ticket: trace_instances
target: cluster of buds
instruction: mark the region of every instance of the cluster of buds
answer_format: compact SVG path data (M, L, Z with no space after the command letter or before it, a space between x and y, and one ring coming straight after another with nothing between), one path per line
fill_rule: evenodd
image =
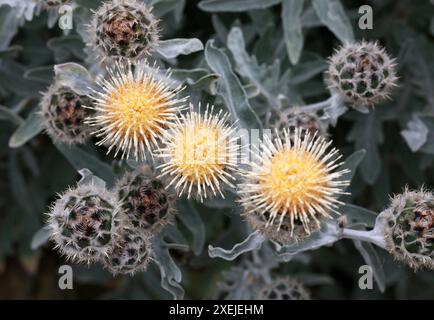
M174 198L169 192L164 190L162 182L156 178L154 173L149 167L145 166L132 172L127 172L118 182L114 190L110 190L94 184L80 184L75 188L67 191L53 204L49 213L48 225L51 231L51 237L62 254L73 261L90 263L100 261L113 274L132 274L145 270L152 258L152 237L159 233L163 227L172 221L175 212L174 205Z

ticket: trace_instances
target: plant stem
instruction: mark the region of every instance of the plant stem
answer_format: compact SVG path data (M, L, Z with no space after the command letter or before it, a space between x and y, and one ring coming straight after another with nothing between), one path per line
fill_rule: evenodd
M386 245L386 243L383 236L377 231L379 230L374 229L370 231L355 230L353 229L342 228L340 234L341 238L343 238L359 240L372 243L384 249L385 249Z
M316 112L326 108L326 107L330 106L335 98L336 97L332 96L327 99L323 101L316 103L303 106L300 107L300 109L306 112Z

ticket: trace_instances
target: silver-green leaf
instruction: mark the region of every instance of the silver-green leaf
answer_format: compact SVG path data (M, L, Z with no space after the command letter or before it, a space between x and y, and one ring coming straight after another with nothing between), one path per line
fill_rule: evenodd
M94 85L92 77L86 68L76 63L65 63L54 66L55 78L58 83L62 85L70 88L80 95L86 95L91 93L91 89Z
M266 239L264 236L257 232L252 232L246 239L239 243L238 243L232 248L228 250L218 247L214 247L211 245L209 245L208 250L209 255L212 259L217 257L228 261L232 261L242 254L250 251L259 250Z
M216 48L212 39L206 44L205 53L205 58L208 64L213 71L220 76L218 81L219 87L218 92L223 99L234 120L238 120L243 128L262 128L262 125L258 117L251 107L248 100L247 95L243 87L233 71L229 60L225 53L220 49Z
M359 240L354 240L355 246L362 256L365 262L371 267L373 274L375 280L381 292L385 292L386 283L384 268L379 256L374 247L371 243L367 242L363 242Z
M347 204L340 206L339 211L341 214L346 216L347 226L351 227L352 226L357 225L361 226L361 225L365 226L369 228L374 228L375 224L377 216L378 216L376 212L367 209L356 205L350 204Z
M304 43L302 28L302 22L301 17L302 17L304 1L302 0L282 0L282 13L281 13L286 47L287 49L288 55L292 64L297 64L300 58Z
M155 261L160 269L161 277L161 286L167 291L172 294L173 298L177 300L183 299L184 294L184 290L181 286L180 283L182 279L182 274L180 269L175 263L173 259L170 255L169 251L164 245L159 238L154 238L153 244L155 255Z
M195 255L198 255L202 252L205 241L205 227L199 213L189 200L185 199L177 201L177 207L179 212L178 217L186 227L192 233L193 237L193 244L192 248Z
M415 117L407 122L407 129L401 131L402 136L407 143L412 152L416 152L426 143L428 136L429 131L427 126L425 124L419 117Z
M45 227L40 228L33 237L30 245L32 250L35 250L39 248L45 244L49 239L51 234L50 229L48 226L43 226Z
M344 174L341 178L342 180L346 180L351 181L353 178L357 169L357 168L364 158L366 154L366 149L362 149L355 152L348 157L344 162L340 168L340 170L348 169L349 171L348 173Z
M334 33L338 39L339 39L343 42L354 41L354 35L352 27L349 19L342 5L340 0L313 0L312 3L316 13L323 24L328 27L328 29Z
M180 55L188 55L192 53L200 51L204 48L202 43L198 38L186 39L177 38L175 39L166 40L160 42L157 51L160 55L167 59L172 59L177 57Z
M255 57L250 57L246 51L245 46L245 41L241 29L237 27L233 27L229 33L227 39L227 44L232 54L237 66L237 70L240 74L248 79L251 83L255 85L271 104L278 105L278 102L275 95L270 89L269 83L274 81L274 86L277 87L278 78L273 77L276 75L266 66L264 65L259 66Z
M28 117L17 129L12 135L9 141L9 146L12 148L17 148L22 146L30 140L39 134L43 129L43 119L35 109Z

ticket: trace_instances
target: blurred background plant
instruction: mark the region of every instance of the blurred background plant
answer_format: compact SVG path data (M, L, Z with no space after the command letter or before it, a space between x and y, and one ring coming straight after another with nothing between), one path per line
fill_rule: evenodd
M377 250L363 242L346 240L294 255L277 255L265 242L260 250L225 260L209 258L207 244L229 248L242 241L251 231L240 215L242 210L231 192L225 200L213 199L202 202L177 200L178 213L175 223L168 227L156 244L160 263L150 265L146 272L114 277L100 266L74 265L74 290L60 290L58 286L58 267L66 262L47 241L44 213L58 194L81 178L77 171L87 168L111 185L124 167L135 165L106 156L104 151L90 143L82 146L70 146L53 141L42 132L43 125L38 113L41 95L55 80L87 90L86 82L80 87L80 80L91 78L102 71L90 49L85 46L92 9L99 8L101 0L76 0L68 2L73 8L73 31L58 28L59 6L56 1L18 0L0 0L0 138L3 146L0 150L0 298L124 298L128 299L189 298L256 298L264 285L271 285L273 279L290 277L302 282L313 299L332 298L346 299L371 298L385 299L404 298L432 298L434 286L430 272L422 270L416 273L383 250ZM396 61L399 88L392 91L392 99L383 101L371 109L361 108L347 110L342 106L325 109L319 120L314 116L309 117L308 126L328 127L328 134L347 159L351 154L353 174L349 195L343 198L348 204L340 211L351 217L364 216L363 225L373 227L375 216L389 205L389 195L402 192L406 185L413 189L432 186L434 153L434 1L278 0L144 0L154 7L153 14L159 19L160 43L149 59L163 69L172 68L172 78L179 84L185 84L192 103L211 102L226 109L246 127L271 126L285 126L278 114L286 115L288 108L327 100L330 94L324 82L324 73L328 67L327 60L343 42L362 39L378 41ZM376 282L373 290L359 290L359 267L367 262L374 267ZM361 30L358 26L359 7L365 3L373 7L374 29ZM224 289L240 279L247 279L232 296L225 296ZM361 220L347 222L357 227ZM210 256L217 256L216 251L210 248Z

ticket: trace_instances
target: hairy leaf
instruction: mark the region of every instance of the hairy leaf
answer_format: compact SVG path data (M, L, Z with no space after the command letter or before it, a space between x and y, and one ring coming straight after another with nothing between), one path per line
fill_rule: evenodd
M330 0L326 1L320 0L313 0L312 3L316 13L323 24L325 25L343 42L354 41L354 35L352 27L348 17L345 12L340 0Z
M159 44L157 51L162 56L167 59L172 59L177 57L180 55L186 55L203 50L203 46L202 42L198 39L194 38L190 39L182 39L176 38L178 39L173 39L162 41Z
M282 0L282 21L284 32L287 51L292 64L297 64L300 58L304 43L302 28L302 22L301 18L303 10L304 0Z
M30 140L39 134L43 129L43 120L39 113L36 110L31 113L25 121L21 123L17 129L10 138L9 143L10 148L17 148L22 146Z
M246 93L239 80L234 73L231 67L229 60L223 51L215 47L211 39L207 44L205 50L205 58L208 64L213 71L220 76L219 83L219 93L225 102L225 104L232 116L239 120L242 126L246 128L261 128L262 126L258 117L252 109L249 103Z

